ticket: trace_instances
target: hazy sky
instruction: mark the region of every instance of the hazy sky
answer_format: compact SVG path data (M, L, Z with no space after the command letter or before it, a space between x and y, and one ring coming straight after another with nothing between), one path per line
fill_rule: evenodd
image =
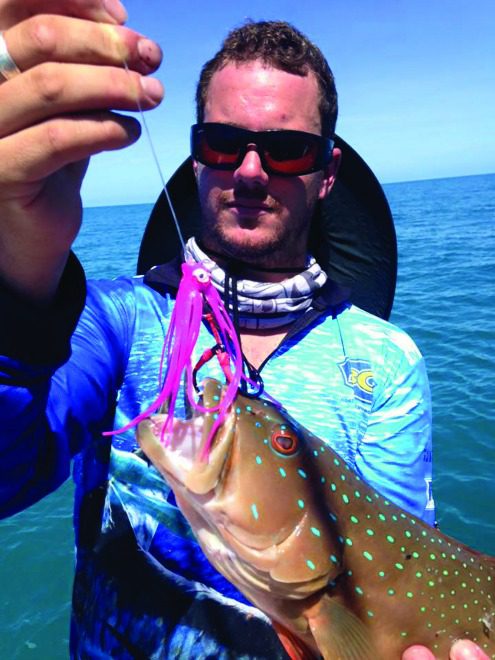
M308 35L324 52L336 77L340 108L337 132L358 151L382 182L403 181L495 172L495 0L309 0L300 3L293 0L216 0L199 2L172 0L127 0L128 25L159 42L164 52L164 61L157 75L166 87L166 98L161 107L145 115L166 180L188 154L189 127L194 121L194 94L200 68L216 51L227 32L247 18L288 20ZM99 155L93 159L83 190L86 206L155 201L162 186L145 136L137 144L125 151Z

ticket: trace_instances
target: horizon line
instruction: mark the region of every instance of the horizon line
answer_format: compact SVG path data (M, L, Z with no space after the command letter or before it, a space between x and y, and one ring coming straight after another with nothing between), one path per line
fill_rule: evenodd
M495 172L480 172L482 173L459 175L443 176L437 177L412 179L393 181L379 181L381 186L385 186L434 181L454 179L495 175ZM89 204L83 204L83 209L98 208L128 206L133 206L154 205L162 191L160 190L154 200L148 201L133 201L111 203Z

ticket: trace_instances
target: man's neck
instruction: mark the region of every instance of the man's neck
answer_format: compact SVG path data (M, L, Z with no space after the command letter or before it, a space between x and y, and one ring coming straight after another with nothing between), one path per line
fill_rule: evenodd
M230 264L230 271L233 264L237 267L239 279L244 279L258 282L277 283L281 282L298 274L306 268L307 260L307 255L302 255L292 258L277 259L276 255L272 255L269 260L257 259L253 261L234 255L223 254L213 249L202 244L201 248L225 271Z
M292 322L280 328L248 330L244 328L240 330L241 347L244 354L249 363L257 369L261 366L266 359L280 344L288 332L292 324Z

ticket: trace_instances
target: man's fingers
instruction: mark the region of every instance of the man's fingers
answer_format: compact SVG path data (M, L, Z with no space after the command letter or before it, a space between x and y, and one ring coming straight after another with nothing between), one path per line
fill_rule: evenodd
M162 56L161 50L156 43L131 30L121 26L104 24L61 16L43 14L29 19L5 31L4 38L10 54L22 72L46 61L121 66L126 62L129 68L147 74L157 69L161 62Z
M37 67L0 85L0 139L35 124L53 117L70 113L95 111L111 109L137 111L139 107L146 110L156 107L163 97L163 87L158 79L143 77L136 73L111 67L98 67L96 72L93 66L47 63Z
M466 640L459 640L452 646L450 654L450 660L489 660L489 656L484 653L477 645L470 641Z
M0 77L0 203L1 211L0 270L3 279L16 290L37 300L50 300L55 293L68 252L82 222L80 188L89 157L103 151L123 148L134 142L140 135L139 121L115 114L112 109L136 110L138 106L148 109L157 105L164 94L160 82L145 76L157 68L161 60L160 47L131 30L122 27L127 14L118 0L0 0L0 27L8 52L20 70L17 75Z
M140 134L140 124L133 118L106 112L56 118L31 127L21 132L3 139L0 143L0 164L9 163L1 174L2 184L11 188L12 197L26 197L30 184L41 185L44 179L69 164L83 160L101 151L118 149L128 146L137 140Z
M127 12L120 0L2 0L0 4L0 29L4 30L17 23L30 17L41 13L70 16L101 22L117 24L123 24L127 19Z
M425 647L421 646L410 646L403 654L401 660L435 660L435 656Z
M450 660L489 660L489 656L484 653L477 645L470 641L466 640L459 640L452 645L449 657ZM415 645L408 648L403 654L401 660L435 660L435 655L424 646Z

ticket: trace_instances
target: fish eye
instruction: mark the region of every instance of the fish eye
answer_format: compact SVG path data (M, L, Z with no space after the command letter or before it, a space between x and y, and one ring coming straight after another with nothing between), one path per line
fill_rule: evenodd
M296 435L287 431L275 431L271 437L271 447L279 454L285 456L289 456L294 454L298 451L299 445L298 439Z

